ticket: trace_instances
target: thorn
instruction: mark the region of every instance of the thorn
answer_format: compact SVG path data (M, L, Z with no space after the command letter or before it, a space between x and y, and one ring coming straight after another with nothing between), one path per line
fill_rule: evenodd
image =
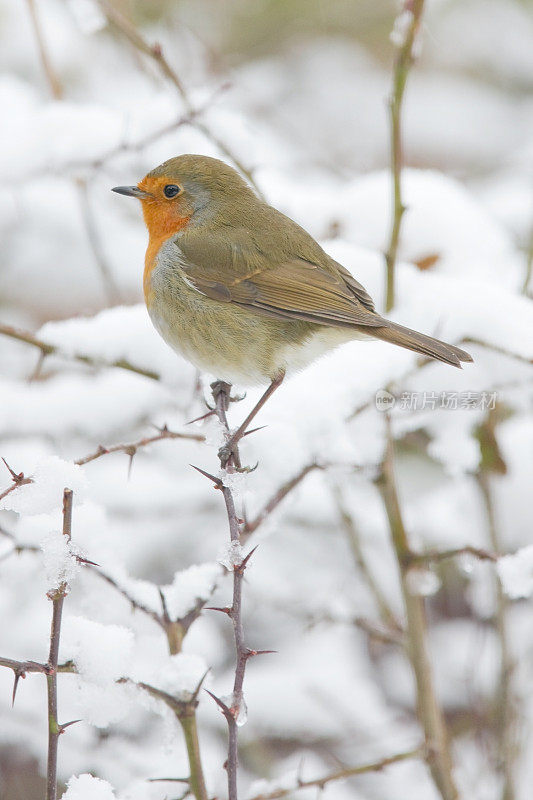
M244 572L251 557L257 549L258 545L257 545L248 553L240 564L234 566L234 570L241 572Z
M98 567L102 566L95 562L94 562L81 556L76 556L76 561L81 564L90 565Z
M171 622L167 606L165 597L160 586L158 586L158 592L160 597L163 613L163 618L165 623L169 623Z
M19 680L20 678L25 679L27 674L23 671L18 671L18 669L15 673L13 689L12 696L12 708L14 705L15 699Z
M270 654L276 654L279 652L276 650L258 650L248 649L246 655L247 658L254 657L259 655Z
M228 607L205 607L205 610L212 610L222 612L226 614L231 617L232 613L232 609Z
M137 452L137 448L132 446L126 449L125 452L129 457L128 471L127 474L128 480L130 479L132 470L133 460Z
M210 409L208 412L184 424L189 425L201 421L215 414L215 409Z
M203 689L216 703L220 708L226 718L230 717L233 718L231 711L225 703L213 693L207 689Z
M24 473L22 472L18 473L18 474L14 472L14 471L9 465L6 460L2 456L2 461L3 461L11 476L14 482L18 483L24 479Z
M221 481L217 478L209 473L198 467L192 464L190 464L191 467L207 478L212 481L216 489L221 489L223 485Z
M263 425L254 428L247 431L243 434L243 438L244 438L252 434L268 427L267 425Z
M82 719L76 719L60 725L58 725L59 732L59 736L60 735L70 726L82 721Z

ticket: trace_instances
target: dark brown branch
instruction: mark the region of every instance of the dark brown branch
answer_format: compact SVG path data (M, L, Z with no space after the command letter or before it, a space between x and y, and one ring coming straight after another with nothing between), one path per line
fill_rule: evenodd
M228 725L228 754L226 765L228 780L228 800L238 800L238 719L244 710L243 685L247 661L255 652L248 649L245 644L242 617L242 587L245 570L255 548L239 562L238 555L241 543L240 522L237 516L232 490L220 480L217 487L223 494L229 526L230 544L236 549L237 561L233 563L233 588L232 605L227 611L233 625L236 657L236 662L232 698L229 706L213 695L213 697L223 712ZM226 383L219 381L212 384L212 389L216 414L227 436L227 447L220 448L219 455L221 467L230 473L240 468L240 460L237 443L254 415L249 415L237 431L238 436L231 437L226 413L230 400L230 386ZM258 410L269 395L267 391L256 408Z
M96 451L84 457L77 459L74 463L78 465L83 465L95 460L105 455L118 452L122 452L131 457L135 455L137 450L150 444L167 439L183 439L201 442L205 441L205 436L199 433L177 432L171 431L165 426L155 435L151 437L145 437L137 441L131 443L121 444L105 447L100 445Z
M136 373L155 380L160 380L160 376L155 372L135 366L125 359L118 359L111 362L107 362L101 359L81 353L75 353L69 354L61 351L59 347L43 341L37 338L30 332L15 328L4 324L0 324L0 334L33 346L39 349L44 356L53 355L60 357L66 360L74 360L96 368L104 368L115 367Z
M251 800L278 800L282 798L290 796L294 792L302 789L317 788L322 791L328 783L371 772L378 772L390 765L403 761L416 758L422 758L424 755L424 748L420 747L415 749L384 758L378 761L353 767L349 767L332 773L327 774L318 778L306 781L298 779L292 787L288 788L282 788L252 796Z
M58 724L57 695L57 673L61 623L64 599L68 590L67 584L63 581L57 588L49 593L53 606L48 664L49 671L46 676L47 684L48 710L48 748L46 800L56 800L57 794L57 765L58 739L64 728ZM63 499L63 534L70 541L71 537L72 521L73 492L69 489L65 489Z

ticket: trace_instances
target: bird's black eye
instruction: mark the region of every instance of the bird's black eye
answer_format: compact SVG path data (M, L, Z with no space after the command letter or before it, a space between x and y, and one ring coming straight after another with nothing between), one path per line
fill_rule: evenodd
M176 196L181 192L181 188L177 185L173 184L169 184L164 187L164 196L170 199Z

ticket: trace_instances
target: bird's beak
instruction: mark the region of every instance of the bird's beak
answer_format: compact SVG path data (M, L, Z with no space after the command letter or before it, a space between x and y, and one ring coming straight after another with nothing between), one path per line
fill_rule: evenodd
M112 188L112 191L123 195L130 196L134 197L141 200L145 199L149 199L153 197L152 195L145 191L140 189L136 186L119 186Z

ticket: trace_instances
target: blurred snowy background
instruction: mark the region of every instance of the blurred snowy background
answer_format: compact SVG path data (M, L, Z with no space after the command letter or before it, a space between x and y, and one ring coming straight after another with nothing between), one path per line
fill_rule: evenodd
M67 599L60 660L74 659L79 675L59 675L59 721L82 718L60 740L59 779L87 772L110 783L71 780L68 800L161 800L180 796L184 786L147 779L189 775L182 730L169 707L117 678L145 681L184 700L209 668L205 686L221 696L229 693L235 664L230 624L225 615L204 609L188 628L180 655L169 656L166 634L147 611L161 615L160 585L171 619L182 619L201 605L228 605L232 584L221 563L228 534L222 499L189 464L214 472L219 431L214 423L184 424L206 411L201 397L209 382L169 350L152 330L140 298L145 235L138 204L110 193L111 186L135 183L156 164L179 153L204 153L242 164L270 202L302 224L365 285L382 310L390 205L387 104L394 48L389 38L398 7L390 0L233 0L112 0L1 0L0 321L5 334L12 325L59 349L42 360L38 346L1 335L0 454L14 470L35 479L5 496L0 514L0 656L47 661L51 606L46 594L54 575L63 486L74 488L73 543L129 596L130 600L88 566L77 570ZM381 343L349 344L286 383L259 416L266 429L244 441L242 459L260 467L235 485L249 521L295 475L304 477L248 539L247 547L258 545L244 585L244 623L249 646L279 651L250 661L244 685L249 718L240 731L243 798L355 765L417 748L423 737L415 712L414 678L402 643L403 612L397 566L376 478L385 444L385 417L375 406L375 393L387 388L397 399L391 413L402 511L412 546L421 552L476 546L501 555L519 552L531 542L533 451L533 315L528 289L533 253L533 13L529 0L429 0L424 18L421 55L410 76L405 107L405 203L394 319L466 346L476 359L461 372L441 364L418 367L414 355ZM417 569L412 590L426 595L432 668L450 734L456 781L468 800L527 800L533 779L532 621L533 553L528 549L498 564L463 554ZM12 672L0 671L0 794L4 800L43 798L47 730L45 680L28 674L11 709ZM327 785L330 800L432 800L439 796L421 759ZM225 797L226 723L210 698L202 691L196 716L209 797ZM208 440L167 439L139 448L131 464L124 451L102 456L80 467L72 463L105 447L153 436L161 425ZM185 88L185 99L157 59L141 51L156 42ZM253 392L231 408L231 423L239 422L259 394ZM315 799L317 788L289 795ZM5 468L0 491L12 486Z

